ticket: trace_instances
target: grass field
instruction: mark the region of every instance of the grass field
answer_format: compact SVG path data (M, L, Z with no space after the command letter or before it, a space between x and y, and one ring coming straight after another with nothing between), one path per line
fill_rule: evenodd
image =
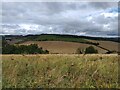
M104 54L90 55L64 54L65 55L59 54L50 54L48 55L2 55L2 70L3 68L2 77L2 82L3 88L54 88L52 87L59 88L118 88L118 57L116 54L106 55Z

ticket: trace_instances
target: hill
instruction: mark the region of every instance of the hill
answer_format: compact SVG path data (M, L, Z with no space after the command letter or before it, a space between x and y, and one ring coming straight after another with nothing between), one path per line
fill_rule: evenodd
M65 41L74 42L87 43L87 42L90 43L84 39L91 40L104 41L108 41L119 42L119 40L120 38L115 38L117 37L113 38L115 37L111 38L103 37L97 37L83 36L70 35L56 34L41 34L39 35L28 35L24 36L20 35L7 35L3 36L3 38L10 39L14 41L14 43L18 43L22 41Z
M41 46L44 50L48 50L51 54L59 54L57 53L62 54L75 54L77 49L79 48L84 49L88 47L89 46L91 45L87 44L81 43L72 42L58 41L27 41L18 45L24 45L37 44L40 48ZM107 51L98 47L93 45L94 48L98 50L99 53L106 53Z
M110 53L112 52L117 53L118 51L118 47L119 43L118 38L111 38L95 37L82 36L68 35L52 34L43 34L39 35L28 35L24 36L20 35L9 35L2 37L6 39L9 44L20 44L18 45L25 44L23 45L29 44L33 44L33 43L37 44L42 47L44 48L42 49L46 49L50 51L50 53L75 53L77 48L79 48L79 46L82 50L83 49L89 46L93 46L97 49L99 53Z

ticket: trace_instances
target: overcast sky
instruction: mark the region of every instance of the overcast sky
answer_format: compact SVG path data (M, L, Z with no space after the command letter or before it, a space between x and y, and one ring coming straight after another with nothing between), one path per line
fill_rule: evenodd
M2 29L0 32L0 34L20 35L35 34L40 34L44 33L49 34L67 34L78 35L97 36L117 36L118 34L118 3L116 2L25 2L6 2L2 3Z

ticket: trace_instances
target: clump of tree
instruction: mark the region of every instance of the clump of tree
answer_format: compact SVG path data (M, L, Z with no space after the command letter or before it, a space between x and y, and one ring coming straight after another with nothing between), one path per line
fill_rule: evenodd
M47 54L50 52L47 50L43 50L41 46L40 49L37 44L25 45L10 45L6 43L8 42L3 41L2 46L2 54Z
M98 53L98 49L97 51L93 46L90 46L85 49L78 48L76 51L77 54L93 54Z
M87 54L91 54L98 53L98 49L97 51L93 46L90 46L86 48L85 53Z

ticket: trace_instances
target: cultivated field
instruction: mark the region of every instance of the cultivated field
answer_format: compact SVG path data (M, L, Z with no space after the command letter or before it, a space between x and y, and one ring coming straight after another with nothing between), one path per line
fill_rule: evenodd
M72 42L58 41L27 41L18 45L24 45L37 44L38 46L44 48L42 49L47 49L50 53L54 53L65 54L72 54L77 52L75 51L79 48L84 49L90 46L89 44L78 43L76 42ZM99 53L103 53L107 52L107 51L98 47L94 46L93 47L98 50Z
M94 40L90 40L88 41L95 42L99 42L99 46L101 46L107 49L113 51L111 50L119 51L118 46L120 46L120 43L109 41L100 41Z
M63 54L51 54L47 55L42 54L44 55L2 55L2 68L3 70L2 75L3 77L2 82L3 88L31 88L29 87L36 88L50 88L54 87L59 88L118 88L118 56L115 54L111 54L107 55L103 54L99 54L93 55L95 54L87 55L67 54L61 55Z

